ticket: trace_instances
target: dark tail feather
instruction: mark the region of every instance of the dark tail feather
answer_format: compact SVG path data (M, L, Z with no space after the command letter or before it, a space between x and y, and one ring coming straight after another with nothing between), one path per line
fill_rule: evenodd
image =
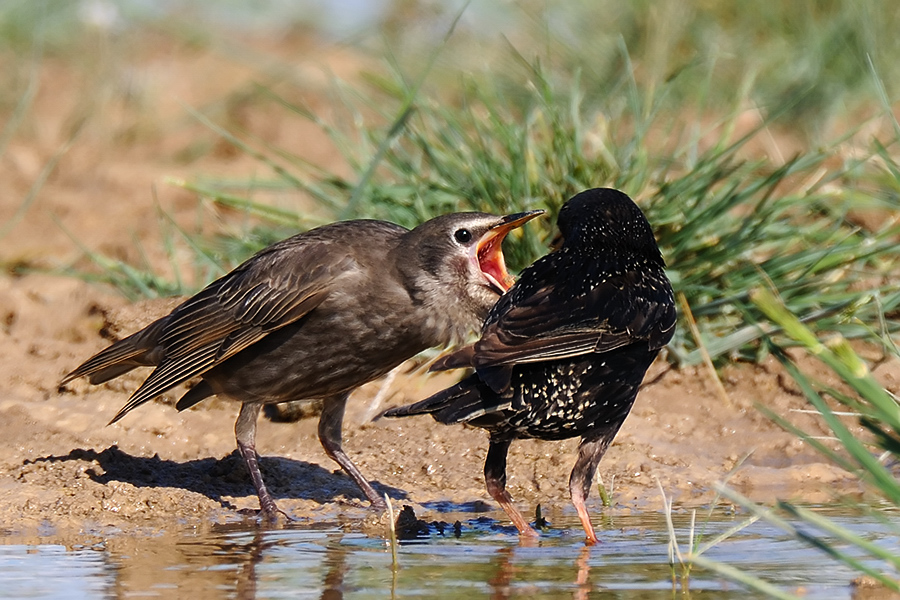
M150 356L157 345L158 341L167 319L163 318L153 323L144 329L133 334L113 344L90 358L63 378L59 385L63 385L79 377L88 376L91 384L99 384L114 378L140 366L149 366L155 364L154 356Z
M509 390L513 372L513 365L501 365L497 366L477 368L477 372L480 379L497 394L502 394Z
M446 408L452 402L454 397L451 393L458 386L454 386L437 393L424 400L411 404L403 406L391 408L382 412L377 418L384 416L389 418L404 417L425 414L431 414L435 412Z
M94 385L100 384L115 378L132 370L142 365L135 361L122 362L111 365L94 372L89 375L89 382ZM64 383L75 377L67 376L63 383Z
M103 350L86 361L63 378L59 385L63 385L79 377L88 376L92 384L102 383L137 367L138 363L132 360L144 353L146 349L136 347L130 338L125 338Z
M215 393L209 384L204 379L189 390L180 398L176 404L176 408L179 412L187 409L200 402L210 396L214 395Z
M444 355L435 360L429 368L429 371L439 371L455 369L459 368L470 367L474 365L475 345L469 345L449 354Z
M431 414L434 419L443 424L450 424L470 421L489 413L493 413L509 407L509 402L497 405L496 400L503 401L478 382L477 377L473 376L424 400L410 405L393 408L386 411L381 415L389 417L400 417L424 414Z

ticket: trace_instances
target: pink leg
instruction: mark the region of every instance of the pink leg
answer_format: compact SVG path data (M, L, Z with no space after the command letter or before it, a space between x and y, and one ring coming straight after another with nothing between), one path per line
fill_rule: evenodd
M510 445L509 441L499 442L492 439L489 448L484 467L484 474L487 491L502 507L518 530L521 536L529 538L538 538L538 533L530 526L522 515L513 505L511 497L505 488L506 482L506 462L508 450Z
M572 501L586 534L586 543L590 545L597 544L599 540L594 531L585 503L589 494L593 479L599 463L617 431L618 426L610 432L606 432L599 437L590 440L582 439L577 460L570 476L569 487Z

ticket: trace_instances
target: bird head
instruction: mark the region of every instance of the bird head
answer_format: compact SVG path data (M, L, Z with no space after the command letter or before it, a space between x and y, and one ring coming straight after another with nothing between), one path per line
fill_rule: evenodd
M564 204L559 213L557 221L559 233L552 244L554 248L569 248L591 252L624 252L662 264L663 260L650 225L640 208L625 193L609 188L597 188L584 191L574 196Z
M501 244L509 232L544 212L542 209L501 216L477 212L455 213L439 216L424 223L405 234L398 247L397 264L414 298L438 309L458 313L447 317L461 319L476 326L495 302L514 282L506 267Z

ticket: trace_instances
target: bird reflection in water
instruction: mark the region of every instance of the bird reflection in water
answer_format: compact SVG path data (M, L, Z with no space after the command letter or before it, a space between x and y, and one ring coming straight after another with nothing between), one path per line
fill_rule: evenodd
M225 537L215 544L216 549L209 553L209 545L203 544L205 559L213 563L206 568L228 566L237 567L230 570L235 575L230 583L223 582L222 587L234 589L234 598L241 600L256 600L260 578L258 567L265 560L271 562L273 558L273 551L280 546L289 546L293 543L290 539L271 535L263 530L256 529L247 532L248 537ZM320 546L325 551L321 564L324 569L324 576L321 582L320 600L339 600L343 599L344 579L349 569L347 560L350 550L339 542L344 534L337 533Z
M523 591L522 586L516 587L518 573L520 569L514 563L517 547L505 547L498 550L492 562L496 564L496 574L487 581L491 591L490 600L505 600L515 597L522 597ZM590 596L593 589L590 579L590 566L589 561L591 550L591 546L583 546L574 562L575 576L572 585L572 600L587 600ZM533 544L526 538L522 538L523 542L518 547L527 547ZM569 579L560 575L558 580L563 581Z

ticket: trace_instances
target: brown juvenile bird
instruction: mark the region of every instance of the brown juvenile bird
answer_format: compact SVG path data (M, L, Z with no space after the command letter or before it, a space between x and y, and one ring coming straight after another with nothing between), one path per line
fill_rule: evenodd
M179 412L214 394L243 403L235 427L237 445L251 475L265 517L275 520L280 512L262 480L255 445L256 420L263 404L318 398L325 400L317 431L325 452L355 480L374 508L385 509L384 502L341 448L341 427L346 401L352 390L383 375L424 349L459 342L477 326L497 299L513 282L506 269L500 245L508 232L544 211L533 211L500 217L476 212L442 215L410 230L395 224L373 220L343 221L319 227L269 246L177 307L170 314L100 352L63 378L61 385L83 375L97 385L143 365L156 367L110 423L116 422L133 409L194 376L203 378L175 404Z
M391 417L429 413L441 423L466 423L486 429L491 435L484 471L487 490L502 507L524 537L536 535L505 490L508 446L517 438L557 440L581 436L578 457L568 482L572 499L590 544L597 541L585 504L597 466L629 412L648 367L674 333L676 314L672 288L665 274L663 260L646 217L629 197L615 189L592 189L576 195L562 207L558 219L562 246L525 269L517 282L497 303L486 318L480 341L437 362L433 369L473 366L476 372L457 384L418 403L385 411Z

